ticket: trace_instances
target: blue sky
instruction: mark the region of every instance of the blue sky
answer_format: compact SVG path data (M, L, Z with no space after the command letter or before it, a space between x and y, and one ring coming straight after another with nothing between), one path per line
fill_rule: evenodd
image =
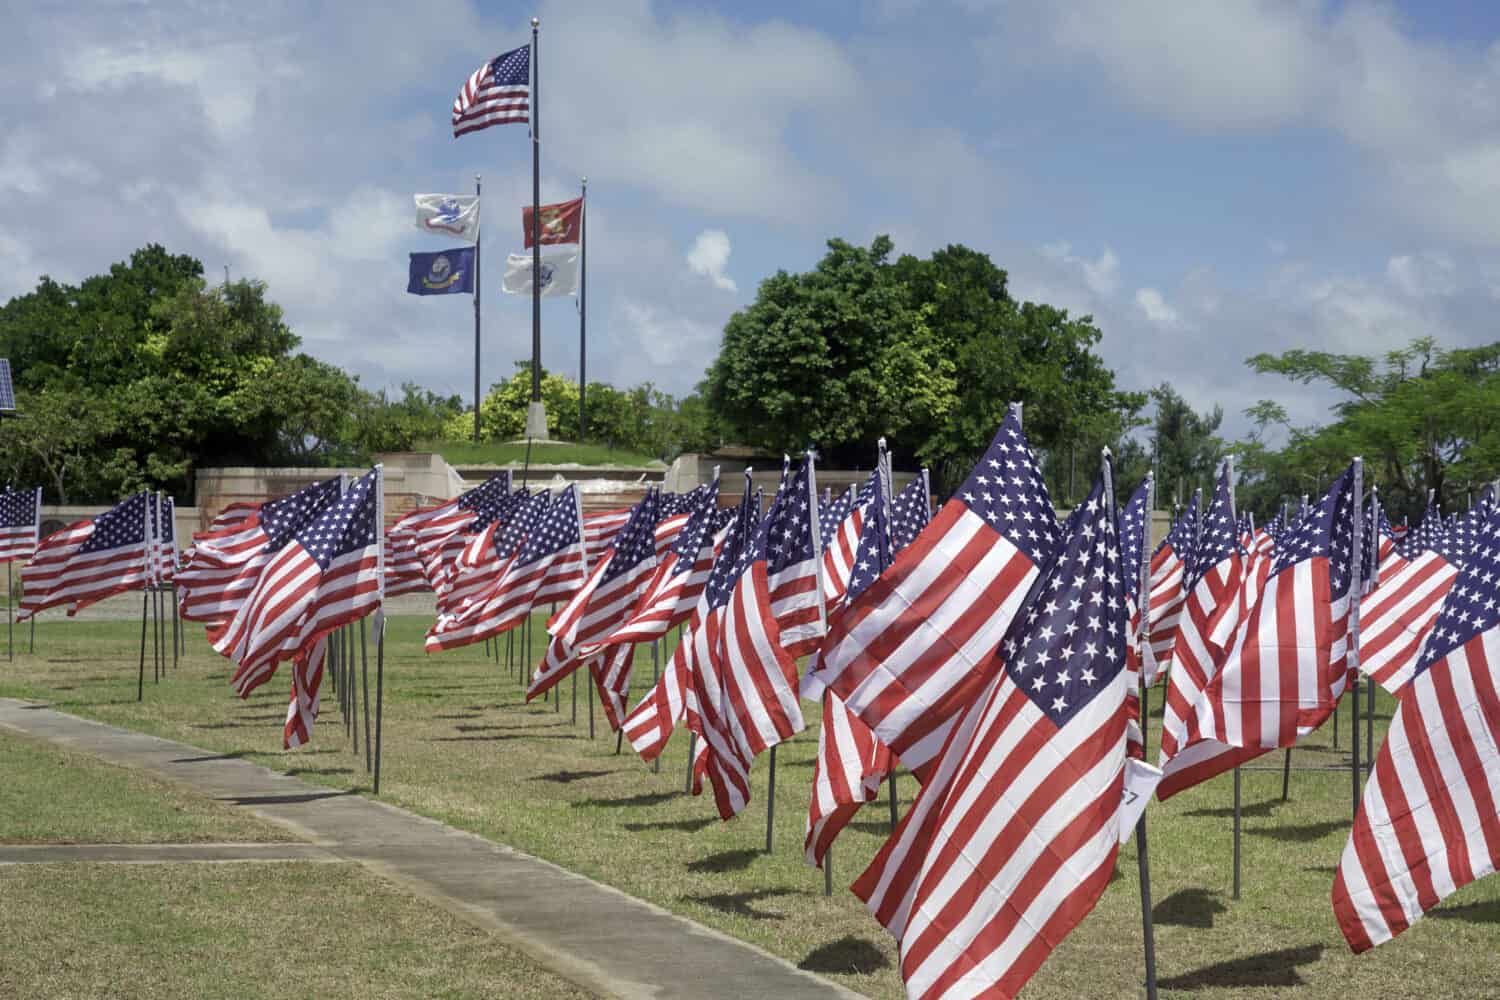
M442 245L411 225L413 191L471 191L475 172L485 175L485 384L529 352L529 299L498 294L502 251L520 249L519 206L530 198L530 151L524 126L501 126L454 141L447 118L457 87L481 61L527 40L529 15L541 16L543 198L561 200L590 176L590 375L624 384L650 379L671 392L688 392L714 354L723 323L773 270L811 267L832 235L864 243L882 231L915 254L955 241L983 250L1010 273L1013 293L1094 315L1105 333L1101 349L1125 388L1171 381L1196 405L1223 404L1229 432L1244 431L1243 408L1273 395L1302 423L1323 418L1330 398L1247 372L1246 355L1297 347L1376 353L1428 334L1454 345L1493 341L1500 268L1500 11L1489 5L1224 1L1197 5L1139 0L956 0L732 4L576 0L521 4L81 3L21 11L0 46L0 297L31 289L41 273L77 281L152 239L201 258L209 273L263 278L311 353L355 371L372 388L410 381L469 396L473 331L468 300L406 296L406 252ZM544 307L544 363L576 373L577 315L568 301Z

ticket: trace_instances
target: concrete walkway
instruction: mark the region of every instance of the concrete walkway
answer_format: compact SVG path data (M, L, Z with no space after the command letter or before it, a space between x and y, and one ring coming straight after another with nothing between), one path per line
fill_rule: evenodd
M359 863L497 936L562 976L601 995L644 1000L699 997L793 1000L859 996L766 952L539 859L372 799L312 786L260 766L179 743L81 719L18 700L0 698L0 726L167 778L208 796L246 808L256 816L289 829L335 858Z
M89 863L156 864L257 862L346 862L343 858L322 847L288 843L226 843L222 844L40 844L0 845L0 865Z

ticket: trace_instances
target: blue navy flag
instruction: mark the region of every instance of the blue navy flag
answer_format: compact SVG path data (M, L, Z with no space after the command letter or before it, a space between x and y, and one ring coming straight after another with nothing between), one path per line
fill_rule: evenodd
M434 252L410 253L408 293L420 295L437 295L473 292L474 272L474 249L468 247Z

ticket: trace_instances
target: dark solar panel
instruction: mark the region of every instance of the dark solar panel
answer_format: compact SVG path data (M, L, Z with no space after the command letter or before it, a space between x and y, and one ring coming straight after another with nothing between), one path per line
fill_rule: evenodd
M8 359L0 358L0 412L14 412L16 408L10 367Z

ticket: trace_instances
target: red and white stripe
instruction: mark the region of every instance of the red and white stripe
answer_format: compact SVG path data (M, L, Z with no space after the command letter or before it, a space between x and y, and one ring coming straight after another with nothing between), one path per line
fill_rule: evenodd
M1209 569L1194 586L1184 602L1178 625L1178 632L1171 656L1172 666L1164 700L1161 736L1161 752L1163 760L1177 753L1185 746L1187 738L1187 720L1202 692L1218 671L1224 656L1223 647L1212 641L1219 618L1239 605L1243 565L1242 556L1236 551Z
M1362 805L1341 859L1332 892L1332 906L1340 928L1353 951L1361 953L1401 933L1421 916L1459 888L1495 871L1500 861L1500 682L1500 632L1490 627L1416 675L1398 695L1399 703L1363 793Z
M146 586L151 576L147 566L147 542L82 554L78 552L93 534L94 522L90 519L77 522L49 535L41 541L32 557L22 568L23 595L16 617L16 621L24 621L43 610L66 605L70 617L85 607L119 593Z
M583 520L585 548L590 567L596 565L603 557L613 542L615 537L629 519L633 507L626 507L587 515Z
M260 524L258 514L252 513L235 527L194 534L193 555L188 565L179 572L177 578L179 613L183 619L212 625L223 625L233 616L254 589L261 573L274 554L266 550L268 538Z
M1121 837L1120 811L1125 767L1124 671L1063 727L1059 728L1001 671L964 711L907 816L851 889L900 943L901 971L909 998L1014 997L1061 939L1088 914L1111 879Z
M654 760L664 749L676 725L685 719L691 660L697 656L705 656L717 628L718 610L703 618L696 614L688 630L676 647L657 683L625 718L622 724L624 737L646 762ZM634 645L621 645L613 648L633 650Z
M834 610L845 596L857 554L860 535L863 529L864 507L855 505L841 521L822 554L824 600L829 611Z
M881 784L894 767L895 761L889 750L878 742L870 729L849 711L839 699L830 693L825 696L804 845L805 860L815 867L821 867L829 846L865 802L875 801L880 792Z
M1145 663L1144 679L1146 684L1153 685L1170 670L1183 606L1187 595L1185 584L1185 562L1169 543L1161 546L1152 556L1150 565L1147 634L1151 652ZM1132 621L1132 631L1139 627Z
M34 554L39 543L41 488L36 488L31 495L33 518L31 523L0 526L0 563L27 560ZM24 515L17 511L17 517Z
M283 733L284 749L292 749L310 742L312 729L320 710L320 690L326 662L326 636L320 636L310 650L302 650L293 658L292 673L292 686Z
M897 555L892 565L831 623L818 666L828 685L904 764L919 773L936 758L959 713L975 699L995 670L994 654L1040 571L1030 558L959 499L948 502L915 541Z
M214 649L238 665L231 683L236 693L243 698L274 675L276 665L311 647L321 635L373 612L380 605L381 585L377 547L371 544L334 558L325 572L295 538L275 554L258 578L255 588L232 619L213 634Z
M384 541L385 549L385 580L386 596L391 597L430 591L431 587L426 578L412 542L407 535L387 534Z
M711 782L719 814L726 820L738 814L750 801L749 771L753 758L805 728L797 688L797 664L783 647L772 605L763 553L743 572L722 612L722 627L717 644L708 646L708 656L694 658L689 678L687 722L707 748L706 774Z
M1392 694L1397 694L1412 676L1420 650L1435 622L1442 604L1458 575L1458 569L1432 550L1422 550L1410 560L1394 552L1380 562L1380 582L1361 601L1360 626L1360 670Z
M1163 739L1163 779L1157 793L1163 799L1278 747L1290 747L1324 722L1333 711L1348 679L1346 670L1348 597L1329 602L1329 568L1326 556L1297 561L1268 580L1245 626L1224 656L1221 668L1210 678L1184 718L1176 748L1181 751L1170 757Z
M425 647L429 653L469 645L503 633L520 625L532 612L533 608L553 602L571 600L586 578L583 545L579 543L524 564L512 558L491 588L459 609L456 613L440 618L426 636Z
M194 533L194 539L213 534L219 531L240 525L244 521L260 509L263 503L239 501L230 504L221 510L213 519L205 532Z

